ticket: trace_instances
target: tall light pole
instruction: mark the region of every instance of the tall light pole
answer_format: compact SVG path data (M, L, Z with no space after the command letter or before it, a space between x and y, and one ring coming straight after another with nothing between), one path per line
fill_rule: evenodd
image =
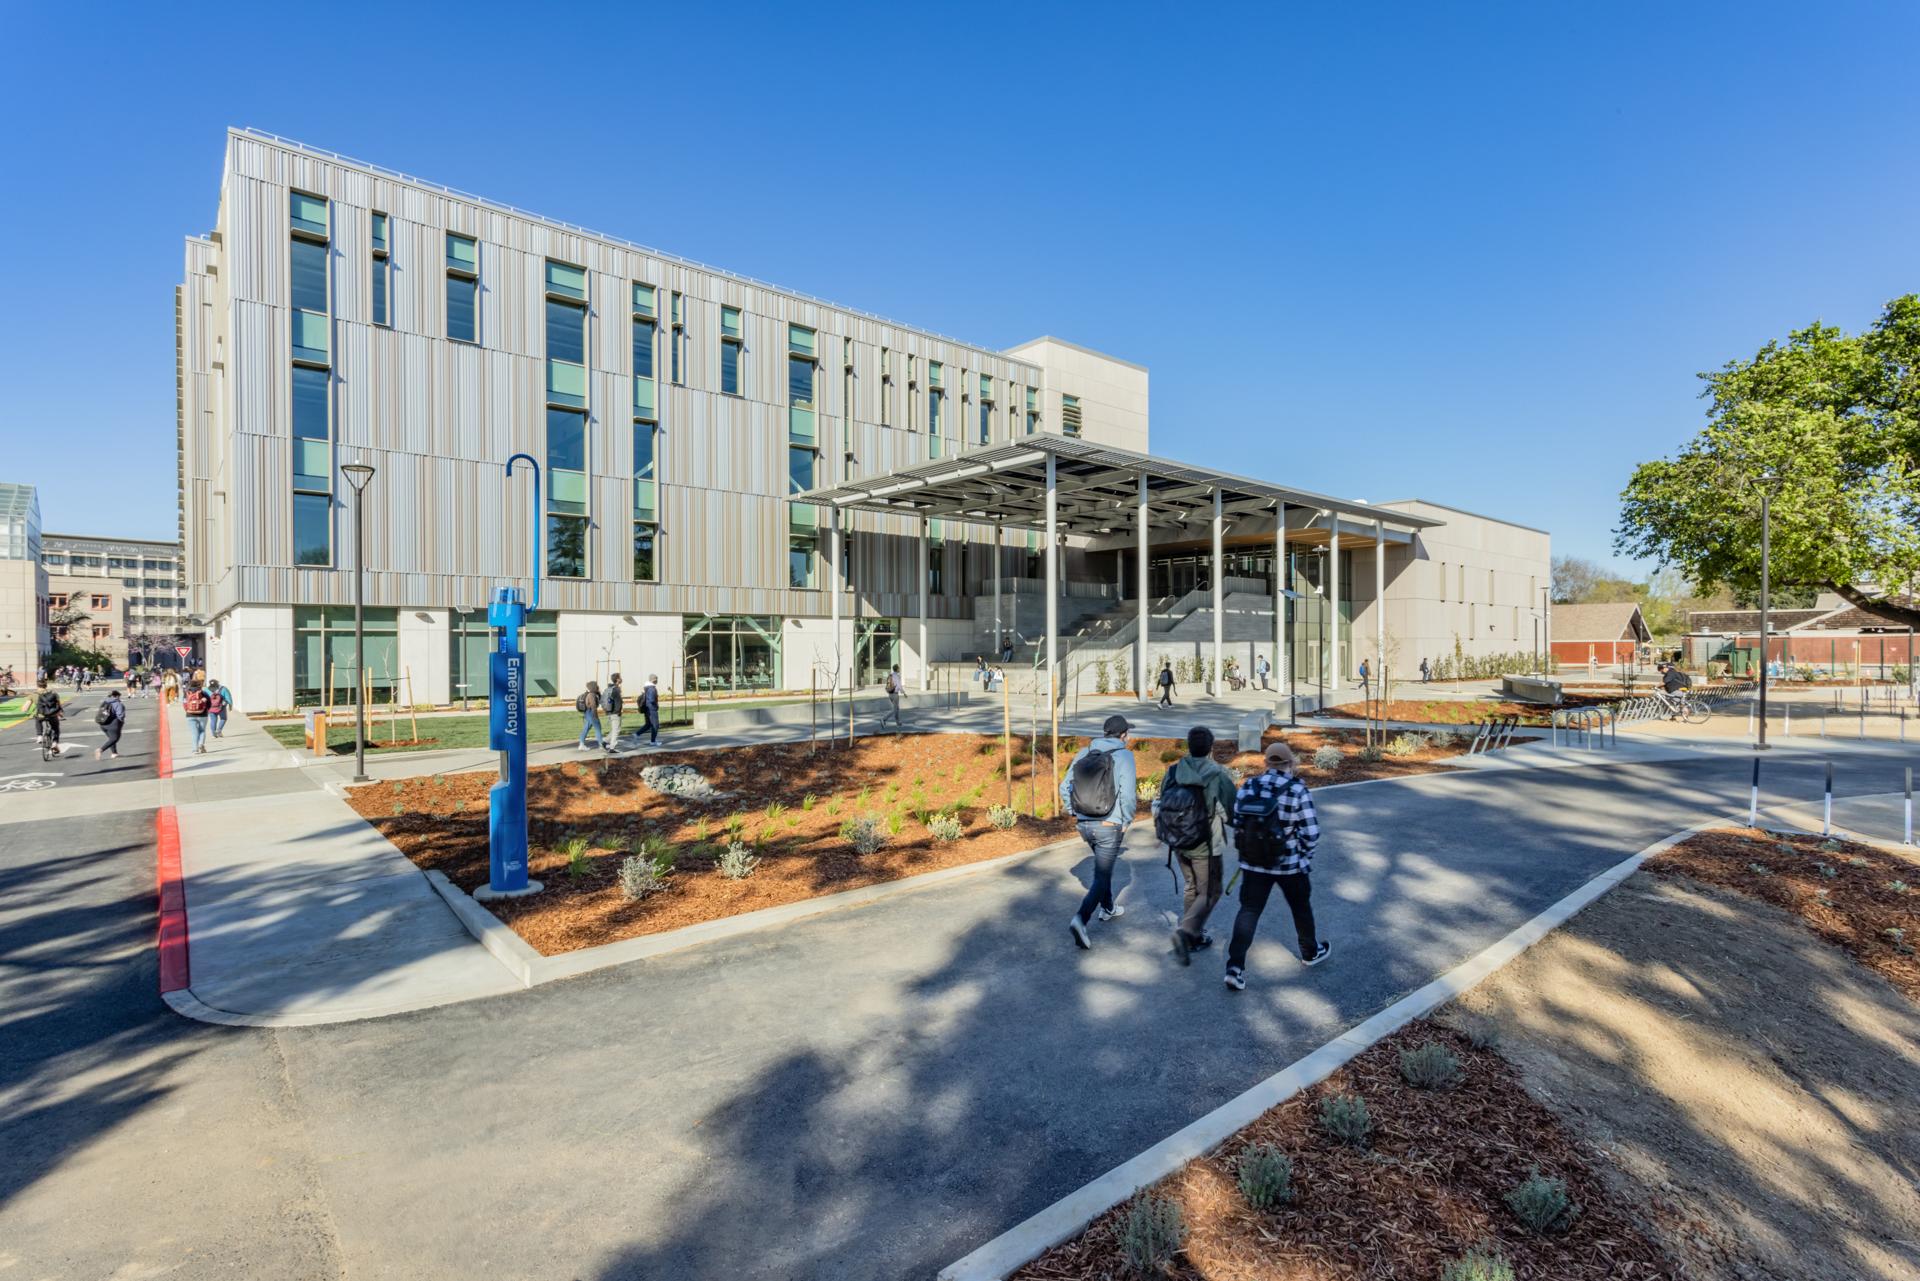
M365 700L367 691L364 656L364 489L373 476L376 469L365 463L343 464L341 469L351 485L354 495L355 555L355 585L354 592L356 660L356 720L355 773L352 781L358 783L369 781L364 768L364 754L366 730Z
M1758 480L1761 496L1762 536L1761 540L1760 633L1760 656L1758 736L1755 747L1762 751L1769 749L1767 738L1768 655L1770 619L1770 497L1779 484L1779 476L1770 470L1762 473Z

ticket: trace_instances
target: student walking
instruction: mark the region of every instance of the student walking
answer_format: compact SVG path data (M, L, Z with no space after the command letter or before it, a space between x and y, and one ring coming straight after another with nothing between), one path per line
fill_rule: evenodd
M1330 954L1330 944L1318 938L1310 902L1310 870L1320 831L1311 794L1295 773L1295 760L1290 746L1278 740L1265 748L1265 772L1242 783L1233 804L1236 851L1240 866L1240 902L1229 946L1224 981L1230 990L1244 990L1246 957L1260 918L1275 887L1281 891L1292 914L1302 963L1316 966Z
M1174 952L1183 966L1190 963L1190 953L1213 944L1204 926L1222 895L1223 841L1215 842L1215 813L1231 818L1236 792L1231 775L1212 758L1214 735L1206 727L1194 727L1187 734L1189 754L1169 766L1152 806L1156 837L1167 846L1170 860L1178 860L1184 887L1182 916L1172 934Z
M1156 681L1160 691L1159 707L1165 708L1171 707L1174 693L1174 676L1169 662L1163 662L1163 666Z
M882 718L881 724L883 728L889 717L894 721L898 733L904 726L901 716L902 681L899 666L895 664L885 679L884 686L891 708L890 712Z
M602 695L600 706L606 717L605 743L609 752L618 752L621 733L621 724L624 707L624 694L621 674L613 673L609 679L609 685Z
M232 705L232 691L217 680L211 680L206 687L209 700L208 728L215 739L222 737Z
M1271 665L1265 654L1259 654L1255 660L1255 673L1260 683L1262 690L1272 690L1269 679L1271 672Z
M124 728L126 712L118 691L110 689L94 716L105 737L105 743L95 751L94 757L97 761L105 756L119 757L118 744Z
M603 753L607 750L599 716L601 701L601 692L597 682L589 679L584 690L576 699L576 711L582 715L582 725L577 745L579 751L587 751L587 738L590 731L593 735L599 748Z
M973 679L982 685L983 691L990 686L990 675L983 655L976 657L976 667L973 673Z
M1102 736L1093 740L1074 757L1060 784L1060 798L1095 857L1091 887L1069 922L1069 932L1080 949L1091 948L1087 925L1094 920L1104 921L1121 917L1125 911L1112 902L1111 879L1128 826L1133 822L1137 807L1136 763L1127 743L1131 727L1125 718L1115 714L1105 719Z
M206 738L211 700L207 691L195 683L190 683L182 698L182 705L192 734L193 754L206 754Z
M1426 657L1422 657L1419 666L1419 670L1422 683L1430 683L1431 677L1431 666L1429 661Z
M1370 669L1367 660L1362 659L1358 668L1358 680L1363 693L1363 699L1370 698Z
M639 705L643 720L643 728L649 737L649 746L659 746L659 693L657 683L657 675L650 674L639 698Z

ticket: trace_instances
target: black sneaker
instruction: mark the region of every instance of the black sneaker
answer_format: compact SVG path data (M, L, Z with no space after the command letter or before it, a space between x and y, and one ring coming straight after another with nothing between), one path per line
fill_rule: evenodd
M1085 924L1076 912L1070 919L1068 928L1078 947L1084 950L1091 947L1090 939Z
M1223 981L1226 987L1235 991L1241 991L1245 989L1246 985L1244 970L1238 967L1229 967L1225 972Z
M1192 951L1200 951L1205 950L1213 946L1215 942L1214 936L1204 934L1200 940L1190 945Z
M1182 930L1176 929L1172 931L1172 949L1179 961L1184 966L1190 965L1191 944Z
M1328 958L1331 950L1331 943L1322 940L1312 956L1307 958L1303 958L1303 964L1309 967L1316 966Z

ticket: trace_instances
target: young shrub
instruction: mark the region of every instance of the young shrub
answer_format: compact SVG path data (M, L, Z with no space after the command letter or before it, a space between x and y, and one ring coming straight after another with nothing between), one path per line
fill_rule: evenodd
M1370 1114L1363 1098L1356 1095L1342 1094L1329 1096L1322 1101L1319 1116L1322 1127L1335 1139L1350 1146L1359 1147L1366 1145L1372 1126Z
M404 816L406 811L404 805L400 804L395 804L392 809L391 816L397 818Z
M1445 1046L1437 1042L1427 1042L1412 1049L1402 1051L1399 1057L1401 1074L1408 1083L1419 1089L1438 1089L1454 1084L1461 1075L1458 1058Z
M622 860L619 869L619 885L624 898L633 901L641 900L668 888L668 879L661 869L653 861L638 855L630 855Z
M391 785L391 790L394 795L399 796L404 794L406 784L402 781L394 781Z
M710 829L708 819L702 816L695 824L695 842L704 845L709 839Z
M1751 873L1757 876L1768 876L1772 875L1772 869L1765 865L1755 862L1750 862L1747 866L1747 870Z
M882 819L870 815L846 820L839 829L840 836L860 855L872 855L887 843L889 834Z
M740 812L731 815L725 820L723 827L730 839L739 839L744 830L746 822L746 816Z
M1374 763L1380 761L1383 756L1382 748L1376 744L1368 744L1361 747L1356 755L1361 762Z
M1461 1029L1470 1044L1476 1049L1489 1050L1494 1048L1499 1044L1500 1034L1498 1025L1490 1019L1475 1017L1465 1022Z
M1008 830L1016 825L1019 817L1018 812L1009 806L997 804L990 807L987 815L989 824L994 828L1000 830Z
M588 866L587 853L589 842L587 838L577 836L568 839L561 848L567 859L567 869L570 876L577 879L585 875Z
M1158 797L1160 789L1160 780L1155 778L1138 779L1137 786L1138 799L1144 803L1150 802Z
M1570 1225L1580 1209L1569 1197L1564 1180L1542 1176L1536 1166L1527 1178L1507 1194L1504 1199L1518 1221L1530 1231L1541 1234L1563 1230Z
M1143 1193L1131 1203L1119 1226L1120 1243L1124 1262L1131 1272L1138 1275L1149 1275L1164 1271L1182 1247L1186 1233L1183 1217L1177 1204L1171 1200Z
M656 864L666 873L672 870L676 860L675 852L662 837L650 834L641 841L638 853Z
M1329 771L1339 768L1346 756L1340 747L1329 744L1316 749L1310 761L1316 770Z
M1824 864L1817 864L1817 869L1819 873L1823 878L1832 879L1837 878L1839 874L1837 869L1829 865Z
M1893 893L1903 895L1909 892L1911 887L1903 880L1897 879L1886 883L1886 888Z
M1291 1185L1292 1161L1284 1152L1269 1144L1255 1143L1247 1148L1240 1156L1237 1163L1239 1188L1253 1209L1264 1210L1292 1200L1293 1192Z
M1505 1256L1490 1246L1476 1246L1448 1264L1441 1274L1441 1281L1515 1281L1516 1274L1512 1264Z
M1165 764L1171 764L1177 761L1187 754L1184 748L1176 747L1170 747L1159 752L1159 760Z
M717 866L722 875L730 879L744 879L752 874L760 861L744 843L737 841L729 843L721 854Z
M936 813L927 819L926 826L935 840L944 843L959 839L964 835L964 826L957 817L946 813Z
M467 807L467 802L463 799L457 799L454 803L453 808L453 812L458 813L463 813Z
M1404 732L1394 737L1387 745L1385 750L1388 755L1399 757L1408 757L1425 749L1428 745L1428 741L1423 735L1413 732Z
M903 817L900 813L896 812L888 816L886 823L886 831L891 836L896 836L900 834L904 823Z

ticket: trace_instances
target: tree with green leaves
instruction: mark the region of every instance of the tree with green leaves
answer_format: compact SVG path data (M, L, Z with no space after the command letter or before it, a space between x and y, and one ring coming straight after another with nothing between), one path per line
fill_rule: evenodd
M1777 478L1771 509L1771 586L1775 589L1823 589L1900 622L1920 626L1920 610L1908 592L1920 573L1920 294L1893 299L1867 332L1854 336L1818 322L1762 347L1755 356L1703 374L1709 425L1674 457L1641 464L1625 490L1614 550L1674 566L1703 589L1724 583L1742 597L1757 594L1760 581L1760 492L1765 477Z

